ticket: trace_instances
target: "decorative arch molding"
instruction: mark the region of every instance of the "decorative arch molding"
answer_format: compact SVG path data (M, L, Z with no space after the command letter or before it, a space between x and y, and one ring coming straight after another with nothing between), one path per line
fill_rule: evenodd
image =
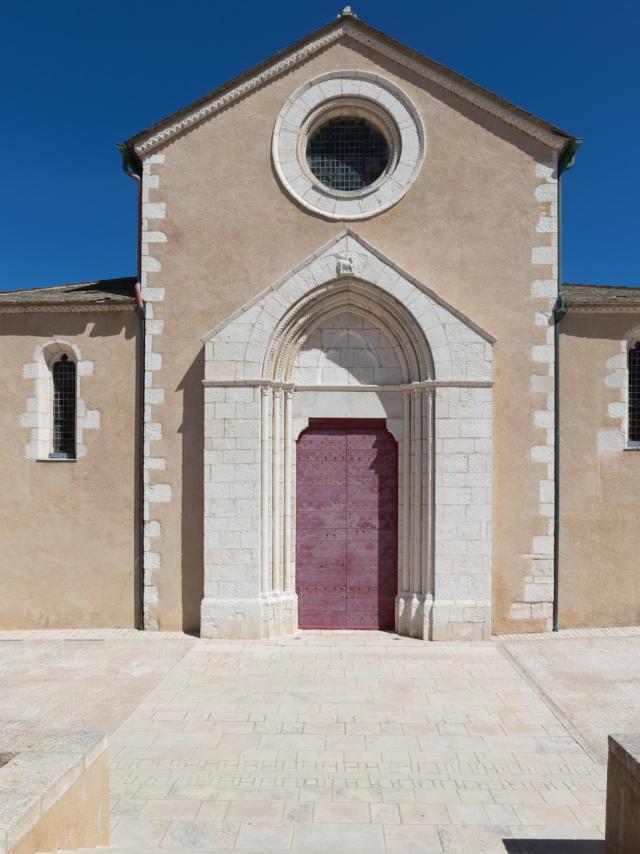
M84 441L84 430L100 427L100 412L96 410L88 410L81 393L82 378L92 374L94 370L94 362L87 360L83 360L79 346L60 338L52 338L36 346L32 362L25 364L23 370L23 378L34 380L33 396L27 399L27 410L21 417L21 425L31 430L30 440L25 446L25 455L27 459L38 460L49 460L52 440L52 371L54 363L65 355L76 364L76 459L83 457L87 454L87 447Z
M347 228L332 240L204 336L206 369L205 380L247 380L266 379L263 373L268 349L283 321L283 317L301 301L313 300L312 291L341 279L359 284L368 283L394 299L408 312L429 343L433 362L433 379L441 381L492 381L492 359L491 346L496 338Z
M349 278L339 278L317 287L295 304L278 325L268 345L262 375L275 381L290 382L293 361L312 333L320 326L346 310L354 312L380 325L394 345L401 362L404 383L434 380L433 358L425 335L408 310L393 296L371 283Z
M271 637L297 630L295 571L295 441L312 417L383 419L399 443L399 535L396 628L400 633L425 639L486 638L490 633L491 526L492 336L353 233L344 231L205 336L205 593L202 605L201 633L210 637ZM382 338L397 360L400 381L386 381L374 373L374 382L336 383L321 373L317 383L294 382L297 357L318 330L332 332L331 324L348 318L361 327L340 331L350 341L371 333L373 355Z

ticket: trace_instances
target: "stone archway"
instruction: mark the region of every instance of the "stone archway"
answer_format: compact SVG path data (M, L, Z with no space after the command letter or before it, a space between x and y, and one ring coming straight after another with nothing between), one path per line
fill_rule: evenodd
M273 383L263 396L260 431L264 441L260 518L262 589L268 590L278 613L277 600L282 599L282 615L288 626L297 627L295 588L295 439L311 418L326 415L346 419L384 418L399 446L399 531L396 630L418 637L429 636L433 593L433 386L433 359L423 331L400 301L374 284L346 275L315 287L292 307L275 328L268 345L262 372Z
M399 444L399 532L396 631L417 637L486 636L490 630L490 489L478 485L491 480L491 337L349 233L341 236L207 336L205 394L205 596L202 607L202 631L205 636L267 637L295 631L298 625L295 586L295 439L313 417L383 419Z

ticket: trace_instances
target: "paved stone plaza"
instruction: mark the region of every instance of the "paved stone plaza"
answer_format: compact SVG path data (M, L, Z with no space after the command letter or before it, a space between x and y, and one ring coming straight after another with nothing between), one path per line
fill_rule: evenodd
M598 854L603 851L605 767L585 751L535 685L525 677L501 643L427 643L382 633L302 633L283 641L233 642L122 633L120 639L103 634L104 653L95 651L99 644L77 640L88 656L102 655L103 672L94 666L92 706L80 716L100 723L96 697L104 707L102 723L109 730L120 707L127 714L128 681L154 670L155 685L110 737L112 848L120 852L228 852L379 852L506 852L516 854ZM73 660L79 653L67 640L37 640L45 633L14 633L26 643L1 645L5 661L41 644ZM111 700L112 671L103 661L113 647L130 650L131 667ZM554 647L560 659L565 641L518 642L520 653L526 645ZM611 644L636 644L637 638L619 638ZM59 706L57 724L69 724ZM81 710L84 700L79 693L74 704Z
M383 852L504 851L503 838L603 838L605 771L585 753L494 644L428 644L381 633L302 635L281 642L199 642L112 737L113 845L188 849L318 852Z

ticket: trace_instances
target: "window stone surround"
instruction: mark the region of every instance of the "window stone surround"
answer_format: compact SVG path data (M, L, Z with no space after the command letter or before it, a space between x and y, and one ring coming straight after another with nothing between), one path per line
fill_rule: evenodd
M626 334L620 342L618 351L607 360L606 365L608 371L605 377L605 385L617 398L609 402L607 412L608 419L613 422L613 426L602 428L598 433L598 452L629 450L627 449L640 450L640 445L630 442L628 438L628 422L629 410L628 387L629 380L628 369L628 352L640 338L640 326L634 325Z
M275 123L272 141L272 158L277 175L285 190L303 207L329 219L348 221L367 218L386 210L397 203L408 191L417 177L425 156L426 141L424 127L418 110L403 92L389 80L374 72L345 70L330 72L307 81L287 99ZM316 123L321 112L349 104L361 115L371 112L376 124L390 127L385 134L390 151L390 166L374 184L357 192L343 193L329 189L314 178L304 160L305 129Z
M94 371L94 362L82 358L80 348L76 345L56 337L36 346L32 361L23 366L23 377L34 381L33 396L27 399L26 411L21 415L21 425L31 430L30 441L25 444L25 455L27 459L39 461L68 462L85 457L88 453L83 430L100 428L100 411L88 409L81 395L81 382L83 377L92 375ZM52 373L53 364L64 354L76 364L76 453L74 458L51 459L53 382Z
M297 600L295 592L295 440L317 408L336 417L378 417L385 411L388 427L399 441L400 572L396 612L397 630L404 634L427 639L477 639L489 637L491 628L492 337L349 231L342 233L205 337L205 594L202 605L201 633L206 637L272 637L297 629ZM404 383L390 385L297 385L291 382L289 369L303 345L325 316L327 306L343 311L342 298L353 313L366 319L367 311L358 301L360 292L367 293L366 308L390 319L384 330L388 338L405 332L401 347L409 372ZM420 337L425 344L416 357L408 342ZM395 304L399 314L394 318L387 307Z

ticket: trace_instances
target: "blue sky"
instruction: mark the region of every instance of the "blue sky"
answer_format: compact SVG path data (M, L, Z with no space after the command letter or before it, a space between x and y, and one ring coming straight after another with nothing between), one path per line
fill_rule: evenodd
M193 0L117 5L92 0L47 2L4 2L0 11L0 72L3 116L0 227L0 290L5 290L134 274L136 267L135 184L121 175L116 144L333 18L341 10L340 2L200 2ZM638 37L640 33L640 4L635 0L565 4L511 0L382 3L377 0L353 1L354 11L367 22L513 102L585 140L574 169L564 177L564 281L640 285L640 168L636 154L640 134Z

